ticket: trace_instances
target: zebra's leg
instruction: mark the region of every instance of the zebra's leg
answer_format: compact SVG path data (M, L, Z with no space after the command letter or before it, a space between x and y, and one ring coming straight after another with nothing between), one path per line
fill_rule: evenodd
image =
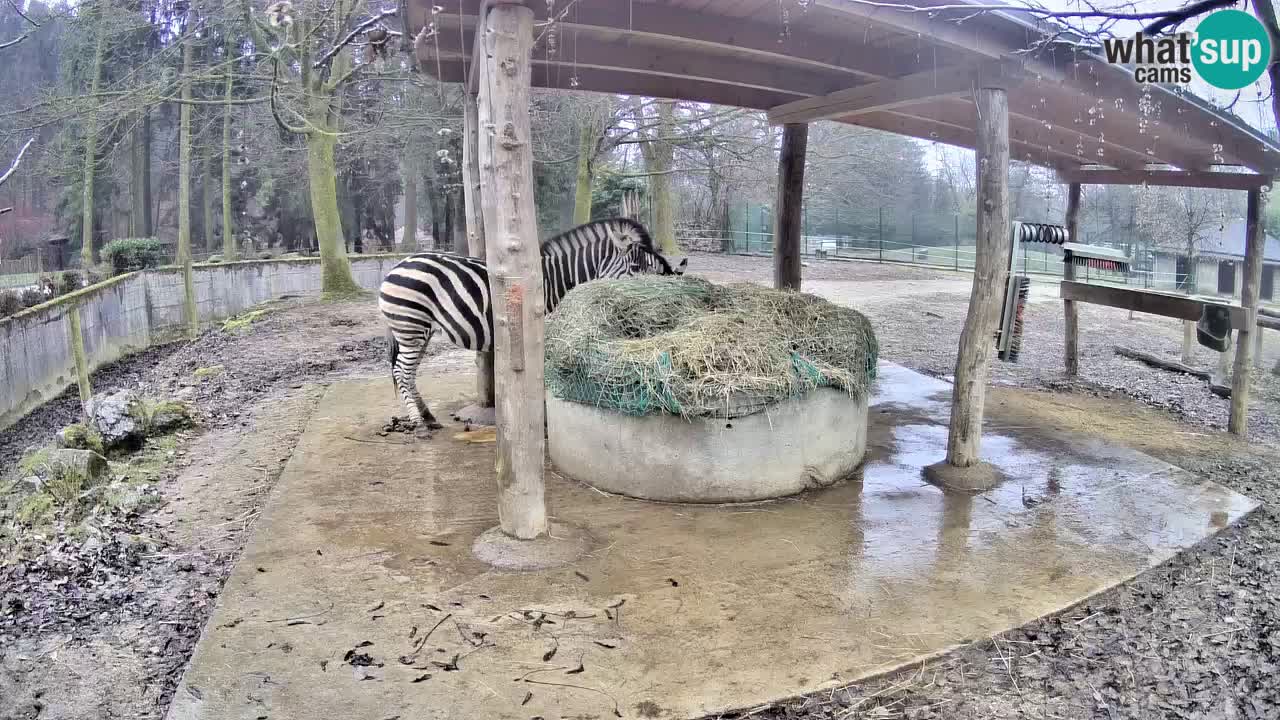
M395 334L391 337L392 349L392 375L400 400L408 412L409 424L414 427L422 428L429 432L443 427L433 415L419 393L416 384L417 369L425 352L431 333L431 328L423 332Z

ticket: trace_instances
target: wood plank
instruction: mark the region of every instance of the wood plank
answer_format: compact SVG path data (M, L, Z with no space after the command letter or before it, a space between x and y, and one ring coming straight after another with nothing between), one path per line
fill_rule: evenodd
M1149 169L1121 170L1102 169L1081 169L1059 172L1059 181L1067 183L1119 185L1141 185L1210 188L1232 190L1254 190L1271 183L1271 177L1259 174L1204 171L1188 171Z
M1164 359L1150 354L1116 345L1113 349L1115 354L1125 358L1133 359L1156 368L1189 375L1208 381L1212 379L1212 373L1195 368L1183 363Z
M985 392L990 360L994 349L993 336L999 319L1001 299L1007 274L1011 234L1009 210L1009 131L1007 93L1005 89L982 87L978 91L979 122L977 136L977 223L975 268L968 311L960 339L955 370L946 462L950 466L964 468L979 464Z
M784 127L778 167L777 196L774 229L775 244L774 251L775 277L775 289L800 291L801 287L801 248L803 193L808 131L808 125L803 123L788 123Z
M1107 306L1190 321L1198 321L1205 306L1223 307L1229 312L1233 328L1243 327L1248 316L1246 309L1241 306L1200 299L1183 295L1168 294L1147 290L1099 285L1065 280L1060 283L1061 298L1067 300Z
M1065 332L1064 337L1064 354L1065 374L1071 378L1079 375L1079 331L1078 308L1073 300L1064 299ZM1079 216L1081 207L1082 189L1080 183L1071 183L1068 188L1068 199L1066 211L1065 224L1070 239L1075 242L1079 237ZM1064 280L1075 281L1075 264L1067 261L1064 265Z
M768 115L770 123L775 124L808 122L839 117L848 119L861 114L886 110L940 98L972 95L979 72L988 72L1020 77L1020 70L1012 63L1000 63L991 66L977 67L961 67L926 71L841 90L821 96L795 101L770 109Z
M504 533L519 539L532 539L546 534L548 526L544 497L545 419L543 358L545 301L534 196L529 108L533 11L520 5L494 4L485 16L478 99L479 165L494 326L497 435L496 467L500 526Z
M1263 220L1265 200L1260 189L1255 187L1248 192L1246 219L1246 243L1241 304L1255 318L1260 299L1260 291L1265 239ZM1245 323L1237 329L1237 344L1232 381L1232 393L1228 427L1229 432L1239 436L1247 436L1249 396L1254 333L1262 332L1254 323Z

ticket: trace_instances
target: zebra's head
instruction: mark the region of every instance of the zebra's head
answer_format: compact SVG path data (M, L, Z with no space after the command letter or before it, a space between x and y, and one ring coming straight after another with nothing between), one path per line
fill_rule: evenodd
M652 239L646 228L639 222L624 217L610 222L607 231L618 253L619 265L616 269L616 276L651 274L674 276L683 275L687 266L688 259L684 258L678 264L674 264L654 248Z
M679 263L674 265L658 251L646 246L638 246L639 251L636 258L632 261L631 274L655 274L669 276L682 276L687 268L688 258L683 258Z

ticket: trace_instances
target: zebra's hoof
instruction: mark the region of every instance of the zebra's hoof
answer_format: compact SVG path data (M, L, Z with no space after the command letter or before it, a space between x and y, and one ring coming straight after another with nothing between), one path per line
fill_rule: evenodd
M432 439L435 430L440 429L438 423L434 428L429 424L419 424L412 432L415 438L422 440L428 440Z

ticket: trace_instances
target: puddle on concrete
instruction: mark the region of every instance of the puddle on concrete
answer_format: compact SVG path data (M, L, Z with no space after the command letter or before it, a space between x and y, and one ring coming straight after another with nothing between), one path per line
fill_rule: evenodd
M670 505L609 496L548 473L547 500L553 519L587 529L595 542L587 557L569 567L530 573L497 572L471 556L473 538L496 523L493 446L455 441L447 431L429 443L392 447L363 440L398 407L384 381L333 385L311 423L226 590L183 687L199 687L201 700L180 690L170 717L302 716L302 708L324 706L334 717L613 717L614 701L626 718L653 702L664 718L688 717L757 704L874 674L1050 613L1133 576L1210 534L1254 507L1248 499L1127 448L991 421L983 452L1009 479L978 497L944 492L922 480L921 469L944 455L950 385L894 366L884 364L872 409L867 464L849 482L784 500L729 506ZM430 682L412 683L423 672L396 662L448 613L450 618L423 649L433 659L459 657L462 670L434 672ZM433 397L443 411L462 404L474 385L469 374L432 380ZM341 665L342 653L365 641L383 664L372 683L354 676L371 671ZM324 609L323 625L297 629L272 621L311 613ZM577 686L533 685L518 678L534 678ZM263 672L276 681L269 689L253 682ZM467 640L482 632L482 648ZM544 611L551 624L531 621Z

